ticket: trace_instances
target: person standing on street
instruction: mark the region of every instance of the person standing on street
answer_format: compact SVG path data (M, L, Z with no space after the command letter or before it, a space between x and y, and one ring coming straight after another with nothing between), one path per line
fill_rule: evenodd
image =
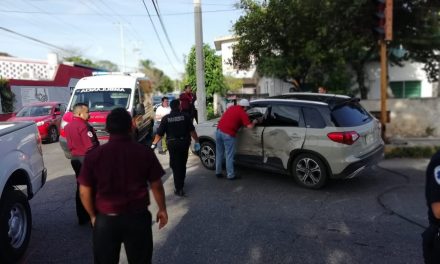
M178 99L176 99L171 102L171 110L170 114L163 117L152 145L151 148L155 149L159 141L166 133L166 141L169 153L170 162L170 166L173 172L175 189L174 191L177 196L186 196L183 189L186 176L186 166L191 138L196 142L194 146L196 151L200 150L200 145L198 142L198 136L190 117L185 113L180 111L180 103Z
M156 132L161 122L161 120L163 117L171 112L171 109L169 105L169 98L167 97L162 97L161 101L162 101L161 105L156 109L155 114L155 121L153 130L154 130L153 134L156 134ZM162 145L162 140L163 139L159 140L157 144L158 152L160 154L165 154L165 151Z
M440 263L440 151L438 151L431 159L426 171L426 180L425 193L428 210L429 227L422 233L423 243L423 253L425 264L436 264Z
M180 99L180 103L181 111L189 115L191 119L191 121L194 119L195 115L195 108L194 103L197 99L195 94L192 93L192 89L191 85L187 84L189 85L185 85L184 89L184 93L181 94L179 98Z
M152 216L148 209L150 203L148 187L150 186L154 198L158 206L156 221L159 225L159 229L163 228L168 222L164 190L161 178L165 173L154 152L143 145L134 141L131 136L132 123L130 114L123 108L115 108L108 116L106 122L106 128L110 135L109 142L91 151L86 157L79 177L81 201L90 216L93 229L93 247L95 263L119 263L121 243L124 243L127 258L129 263L151 263L153 247L152 232Z
M65 130L67 145L71 153L71 165L75 173L76 179L78 178L85 155L91 150L100 145L94 129L87 121L89 118L89 109L87 105L83 103L76 103L73 108L73 118L71 122L65 126ZM84 225L90 221L89 215L88 215L81 202L79 194L79 186L77 182L76 195L76 211L79 225Z
M219 179L223 177L222 170L222 165L224 156L226 153L226 163L227 179L234 180L238 178L235 174L234 169L234 160L236 135L239 129L243 126L247 128L253 128L258 121L257 118L251 122L245 110L250 106L248 99L241 99L237 105L231 106L226 110L220 119L217 127L216 136L216 175Z

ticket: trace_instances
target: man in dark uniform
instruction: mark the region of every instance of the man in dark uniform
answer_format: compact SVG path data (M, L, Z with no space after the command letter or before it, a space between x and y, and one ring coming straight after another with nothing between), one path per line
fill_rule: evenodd
M66 125L65 130L66 138L68 147L72 155L71 161L71 165L75 173L76 178L78 178L85 155L92 149L99 146L99 142L92 126L87 121L89 118L89 109L87 105L83 103L78 103L74 105L73 110L74 115L72 120L73 121ZM90 219L81 202L79 194L79 186L77 182L76 197L76 211L78 219L78 223L81 225L88 223Z
M108 116L106 122L106 128L110 135L108 143L90 151L85 158L78 180L80 184L80 195L85 208L90 216L93 227L93 249L96 263L118 263L120 255L121 244L124 243L128 263L151 263L153 247L152 232L152 216L148 209L150 203L148 186L150 188L158 207L158 211L155 218L159 229L165 226L168 221L164 191L161 178L165 173L155 154L149 149L133 140L130 134L132 127L131 115L123 108L115 108Z
M175 189L174 191L177 196L184 196L185 194L183 190L185 177L186 177L186 166L191 138L192 137L196 143L195 144L195 151L200 150L200 145L198 142L198 136L196 132L190 116L183 112L180 112L180 100L176 99L170 103L171 113L163 117L155 138L151 147L153 149L155 149L157 144L162 137L166 134L166 140L169 152L170 160L170 166L173 172Z
M430 162L428 165L426 173L426 183L425 192L428 210L429 227L424 231L422 235L423 241L423 252L425 263L428 264L440 263L440 150L432 157Z

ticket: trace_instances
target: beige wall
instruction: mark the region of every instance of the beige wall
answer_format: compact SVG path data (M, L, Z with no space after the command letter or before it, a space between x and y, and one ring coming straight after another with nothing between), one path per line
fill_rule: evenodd
M389 99L387 103L387 110L390 111L390 123L387 124L386 129L386 135L389 137L422 137L429 136L440 137L440 98L418 98L416 99ZM380 100L362 100L361 103L368 111L380 111Z

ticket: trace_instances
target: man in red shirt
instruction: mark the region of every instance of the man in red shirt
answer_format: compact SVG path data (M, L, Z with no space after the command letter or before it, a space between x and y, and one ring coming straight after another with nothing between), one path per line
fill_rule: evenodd
M191 117L191 121L193 120L195 112L195 108L194 103L196 99L196 98L195 94L192 93L192 89L190 85L185 85L184 91L185 92L181 94L179 98L180 100L180 108L182 112L186 113Z
M92 126L87 121L89 118L89 109L87 105L83 103L78 103L74 105L73 110L74 115L72 121L65 128L67 144L72 156L71 161L71 165L75 173L76 178L78 178L85 155L92 149L99 146L99 142ZM77 182L76 197L76 211L78 219L78 223L81 225L88 223L90 219L81 202L79 195L79 186Z
M216 134L216 175L219 179L223 177L222 170L222 164L225 153L226 155L226 163L227 179L232 180L238 179L234 172L234 163L235 147L236 135L239 129L243 126L247 128L253 128L258 121L254 119L252 123L244 109L250 106L249 101L245 99L241 99L237 105L231 106L224 112L218 124Z
M165 173L153 151L143 145L133 141L131 135L132 123L130 114L123 108L115 108L108 116L106 122L106 128L110 135L109 142L93 150L86 157L79 178L81 199L85 208L90 216L93 229L93 246L95 263L118 263L121 245L123 242L129 263L151 263L153 244L151 227L153 218L147 208L150 203L148 187L150 186L154 198L158 206L156 220L160 229L167 224L168 218L166 207L164 190L162 184L161 178Z

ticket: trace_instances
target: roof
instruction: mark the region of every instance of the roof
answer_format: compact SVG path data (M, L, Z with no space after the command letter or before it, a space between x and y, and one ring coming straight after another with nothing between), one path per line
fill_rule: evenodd
M344 95L329 94L313 93L287 93L281 95L273 96L266 99L260 99L263 101L271 100L272 101L277 101L281 102L287 100L292 100L297 102L306 103L310 103L323 104L328 105L333 108L334 106L342 104L348 102L359 102L360 100L359 98L351 97ZM254 102L260 101L260 100L255 100Z

